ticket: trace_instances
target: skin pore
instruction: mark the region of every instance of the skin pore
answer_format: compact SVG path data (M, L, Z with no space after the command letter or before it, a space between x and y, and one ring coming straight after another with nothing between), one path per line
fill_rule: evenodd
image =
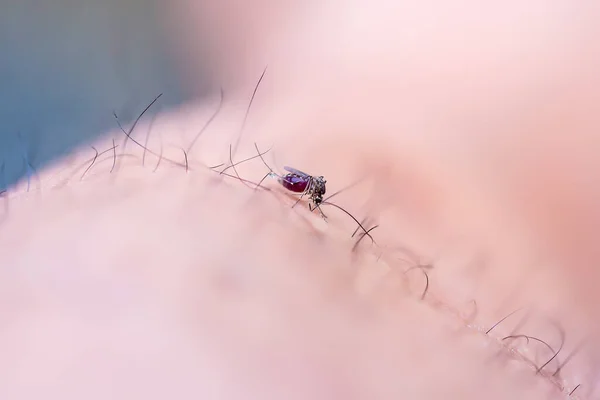
M10 399L53 398L376 399L528 399L597 397L595 265L597 216L595 104L594 55L583 43L592 36L589 11L553 2L540 17L511 3L474 17L441 8L433 25L415 23L431 15L425 5L399 9L386 2L353 2L342 7L332 1L304 24L295 24L279 39L294 46L272 46L252 54L268 55L268 67L243 132L239 132L251 92L266 63L251 57L214 59L224 76L241 69L237 90L226 90L222 105L218 90L208 99L141 119L132 134L130 141L117 126L104 138L39 172L28 192L26 181L5 194L0 212L0 286L2 325L0 336L0 397ZM258 157L219 174L230 161L230 145L234 162L256 155L255 142L270 167L282 174L284 164L327 178L327 196L343 190L330 200L354 215L375 238L358 241L355 221L334 207L323 206L327 222L289 195L272 179L264 180L265 191L237 178L258 182L269 171ZM231 33L222 40L234 49L240 39ZM229 9L214 11L217 17L235 13ZM270 37L267 26L257 36ZM448 43L433 41L443 33ZM243 19L243 6L234 14Z

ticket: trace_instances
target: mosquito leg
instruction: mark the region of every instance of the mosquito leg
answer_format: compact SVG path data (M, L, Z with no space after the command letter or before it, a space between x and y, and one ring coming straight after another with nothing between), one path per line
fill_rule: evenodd
M303 192L299 199L296 201L292 207L293 208L299 203L307 192L306 190L305 192ZM309 205L310 207L310 204Z
M269 172L261 179L254 189L255 190L256 190L260 187L261 187L262 182L268 177L271 176L279 177L277 175L271 172Z
M313 188L312 179L311 179L308 184L306 188L300 197L292 207L293 208L298 204L307 193L313 193ZM310 208L310 204L309 202L309 206Z
M325 215L320 206L316 206L317 209L318 207L318 209L320 213L320 214L325 221L327 221L327 218L329 218Z
M327 221L327 217L323 212L320 206L317 205L313 207L310 203L308 205L311 212L315 210L316 209L318 209L322 217L325 221Z

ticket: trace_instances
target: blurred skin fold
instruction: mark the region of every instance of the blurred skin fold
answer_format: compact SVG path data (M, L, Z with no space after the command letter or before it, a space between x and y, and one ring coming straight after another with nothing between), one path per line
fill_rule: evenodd
M0 334L0 397L5 398L108 398L313 399L476 399L562 399L577 387L571 398L597 398L598 249L595 238L600 224L598 178L600 134L598 128L598 6L592 1L474 2L322 1L305 3L177 0L164 6L165 23L173 35L174 52L191 87L203 90L193 71L207 71L226 94L218 115L187 154L189 171L168 161L184 162L183 152L218 107L218 95L141 120L133 136L152 150L141 166L144 149L129 141L118 170L111 173L112 151L94 161L94 152L86 148L40 173L41 191L25 192L26 184L11 190L0 231L2 312L5 328ZM265 66L269 65L233 158L240 160L272 147L264 160L279 173L285 164L327 178L328 195L351 185L332 200L372 227L376 245L365 237L354 252L350 237L357 224L340 211L326 205L327 223L282 191L273 179L264 181L271 191L255 190L205 167L229 162L229 146L237 141L249 96ZM243 179L257 182L269 171L259 159L236 166ZM117 129L93 146L102 152L125 138Z

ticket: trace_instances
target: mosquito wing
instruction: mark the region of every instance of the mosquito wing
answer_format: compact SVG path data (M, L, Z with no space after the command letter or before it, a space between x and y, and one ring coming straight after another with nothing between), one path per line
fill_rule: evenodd
M304 172L288 166L284 166L284 169L289 172L308 178L312 177L311 175Z

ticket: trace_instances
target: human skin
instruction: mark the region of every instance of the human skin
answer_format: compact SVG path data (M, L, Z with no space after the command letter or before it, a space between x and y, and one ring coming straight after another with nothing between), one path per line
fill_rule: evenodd
M6 194L0 229L1 273L0 396L8 399L53 398L378 399L563 398L580 384L572 397L596 398L596 281L594 232L596 227L595 148L594 55L582 39L593 37L590 26L547 15L512 19L511 31L534 31L538 40L516 42L503 37L506 26L493 24L500 13L485 13L488 19L450 30L458 37L478 37L446 52L430 37L459 17L451 12L437 20L438 27L413 39L419 52L405 58L406 43L381 40L399 29L398 14L356 2L341 11L332 4L317 21L296 26L285 37L320 37L323 41L297 40L292 49L268 48L268 66L243 133L240 129L248 97L263 67L262 59L245 59L235 90L226 90L222 108L217 96L142 120L132 135L148 152L116 130L93 146L101 152L119 145L96 158L92 149L83 148L33 177L30 191L24 182ZM327 177L328 195L356 183L331 200L371 226L375 244L365 237L356 248L355 221L337 209L323 205L328 222L284 192L272 178L264 181L267 191L239 181L232 168L219 175L228 162L230 144L236 161L256 154L254 143L266 151L265 161L279 172L285 164ZM239 165L236 171L246 180L258 182L268 171L259 158ZM566 342L558 357L536 373L553 355L544 344L524 337L502 340L509 335L529 335L558 350L562 331ZM236 73L237 60L226 57L216 62L228 76ZM496 322L521 306L528 308L486 333ZM217 109L217 116L190 149L190 144ZM421 11L416 5L404 22L417 21ZM424 265L430 284L424 296L425 276L415 266ZM353 32L360 8L363 32ZM591 338L582 351L573 352L583 338ZM353 33L365 41L340 41ZM590 17L583 10L569 9L572 15ZM546 37L567 39L547 45ZM534 50L535 57L521 61Z

